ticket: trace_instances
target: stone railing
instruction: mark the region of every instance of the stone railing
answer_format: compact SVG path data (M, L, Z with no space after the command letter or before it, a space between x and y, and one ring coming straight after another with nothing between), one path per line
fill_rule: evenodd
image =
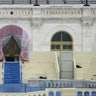
M12 5L7 6L9 7L0 6L0 18L29 18L27 19L32 18L39 18L37 19L42 18L79 18L88 17L88 18L92 17L90 18L94 17L95 19L96 15L96 8L94 7L84 7L80 6L82 7L67 6L63 7L65 6L59 7L61 6L54 6L56 7L52 6L40 6L36 7L31 5L32 6L28 5L30 6L26 5L27 6L20 5L12 7Z
M39 84L37 85L43 87L48 88L96 88L96 82L95 81L91 81L77 80L30 80L28 81L30 85ZM33 82L34 82L34 83L33 84Z
M58 7L54 6L56 7L50 6L46 6L48 7L42 6L35 7L33 6L26 6L20 5L22 6L11 7L11 6L7 8L7 7L5 8L1 6L0 7L0 18L75 18L90 17L94 17L96 14L96 9L94 6L93 8L91 7L85 8L87 7L75 7L77 8L70 6L72 7L68 6L70 7L62 7L56 6Z
M28 18L32 17L32 10L27 8L21 8L23 9L20 8L16 8L18 9L14 8L10 8L6 9L7 8L3 9L5 8L2 9L1 7L0 12L0 18Z
M55 62L55 66L56 72L58 79L60 78L60 70L59 65L57 52L55 52L55 60L56 58Z
M66 18L70 17L79 18L82 16L82 10L79 8L43 8L42 11L42 17L45 18L53 18L51 17L56 18Z

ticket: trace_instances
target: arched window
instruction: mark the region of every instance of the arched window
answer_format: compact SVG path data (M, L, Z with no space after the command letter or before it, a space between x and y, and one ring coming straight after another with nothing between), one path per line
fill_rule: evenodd
M72 51L73 49L72 42L73 44L71 36L67 33L65 32L59 32L55 34L54 34L51 40L51 50L54 51Z
M91 91L91 96L96 96L96 92L94 90L92 93Z
M84 96L90 96L88 91L86 91L85 93L84 91Z
M50 91L48 96L54 96L54 92L52 91Z
M78 93L77 91L77 96L83 96L81 91L79 91Z
M61 96L61 92L57 91L56 94L56 96Z

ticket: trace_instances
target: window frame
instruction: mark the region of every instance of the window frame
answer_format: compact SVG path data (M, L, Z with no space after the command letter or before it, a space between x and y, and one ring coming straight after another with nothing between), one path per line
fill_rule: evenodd
M51 39L51 45L50 46L51 51L73 51L73 40L70 34L64 31L60 31L54 34ZM60 35L61 37L60 38L61 38L61 41L58 40L58 41L56 40L56 41L52 41L53 38L54 38L55 35L57 35L60 32L61 35ZM69 36L69 39L72 39L69 42L68 39L66 39L66 41L63 41L63 38L62 38L63 36L62 35L66 35L67 38ZM58 49L58 48L56 48L57 45L59 45L61 47ZM64 49L63 46L65 45L65 46L67 46L67 48ZM72 48L68 48L68 46L72 46ZM55 48L52 48L52 46L55 46ZM65 34L64 33L65 33ZM65 36L64 36L65 37ZM56 37L55 38L56 38Z

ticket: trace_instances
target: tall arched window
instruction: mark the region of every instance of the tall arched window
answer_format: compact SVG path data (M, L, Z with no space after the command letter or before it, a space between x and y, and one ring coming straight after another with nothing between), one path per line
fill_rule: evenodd
M67 33L65 32L59 32L55 34L54 34L51 40L51 50L54 51L72 51L73 49L72 43L73 43L71 36Z

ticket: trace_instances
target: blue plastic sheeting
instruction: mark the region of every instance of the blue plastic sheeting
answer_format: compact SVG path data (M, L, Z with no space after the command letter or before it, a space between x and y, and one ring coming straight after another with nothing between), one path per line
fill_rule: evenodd
M4 65L4 84L9 83L21 83L21 76L20 63L18 62L5 62Z
M56 96L61 96L61 92L57 91L56 94Z
M19 93L23 92L24 94L25 90L25 85L21 84L3 84L1 85L0 86L0 92L9 93L11 92L12 93L18 92Z
M15 92L20 93L22 92L23 93L29 92L40 91L42 91L46 89L43 87L33 87L29 85L23 84L1 84L0 87L0 92L8 93L12 92L10 93L17 93Z
M96 92L94 90L92 93L91 91L91 96L96 96Z
M45 87L33 87L29 85L26 85L26 92L32 92L37 91L41 91L45 90Z
M50 95L47 96L54 96L54 92L52 91L51 90L48 94Z
M90 96L88 91L86 91L85 93L84 91L84 96Z
M77 96L83 96L81 91L80 90L77 94Z

